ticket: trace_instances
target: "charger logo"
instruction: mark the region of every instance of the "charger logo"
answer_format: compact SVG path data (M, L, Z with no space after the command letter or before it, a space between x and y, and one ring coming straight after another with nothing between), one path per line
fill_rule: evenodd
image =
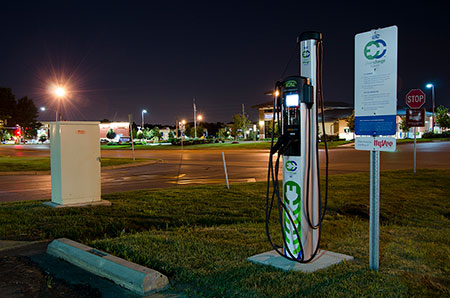
M287 171L292 172L293 172L297 170L297 163L294 161L287 161L285 166Z
M306 49L306 51L305 49L302 53L302 57L305 58L311 57L310 56L310 51Z
M286 82L285 85L286 88L292 87L296 87L297 86L297 82L294 80L290 80Z
M383 57L386 53L387 49L387 46L385 41L381 39L376 39L378 40L373 40L368 42L364 48L364 55L368 60L379 59Z

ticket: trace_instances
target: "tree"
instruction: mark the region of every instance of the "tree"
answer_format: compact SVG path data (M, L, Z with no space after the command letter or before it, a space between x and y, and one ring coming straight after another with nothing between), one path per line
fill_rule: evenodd
M16 105L15 97L10 88L6 88L0 87L0 125L5 125L3 126L9 125L13 126L14 124L9 123L9 119L11 119L15 113Z
M106 136L108 139L114 139L116 136L116 134L112 128L110 128L107 133Z
M236 138L242 135L243 136L246 129L251 125L251 121L248 119L248 115L236 114L233 117L232 136Z
M136 136L137 139L142 139L144 136L144 134L142 130L138 130L140 131L137 131Z
M155 127L150 130L150 139L155 141L159 141L159 140L161 137L161 133L158 127Z
M45 134L41 134L39 137L39 142L44 143L47 139L47 135Z
M171 130L170 132L169 130L168 137L168 141L171 142L175 139L175 133Z
M346 117L345 118L345 119L350 130L351 131L353 132L354 130L355 113L355 111L354 110L353 110L351 115Z
M12 136L11 135L9 132L10 131L4 130L0 130L0 140L2 141L6 140L10 140Z
M24 138L34 137L36 136L37 130L41 124L37 120L38 114L38 110L33 101L33 100L26 96L21 98L17 102L16 107L14 111L12 119L10 120L11 124L18 125L24 129Z
M449 110L448 108L443 106L439 106L436 110L435 116L435 120L438 125L443 129L447 129L450 128L450 119Z
M155 141L159 141L159 140L161 137L161 133L158 127L156 126L151 129L147 128L146 128L143 133L143 137L146 139Z
M16 102L15 97L10 88L0 88L0 126L7 126L11 127L17 125L23 128L24 133L24 137L29 137L36 136L37 128L41 125L37 121L38 114L38 110L34 103L32 99L31 99L26 96L21 98Z
M402 116L401 118L400 127L399 127L401 131L405 133L409 132L410 128L411 127L407 126L406 121L406 116Z

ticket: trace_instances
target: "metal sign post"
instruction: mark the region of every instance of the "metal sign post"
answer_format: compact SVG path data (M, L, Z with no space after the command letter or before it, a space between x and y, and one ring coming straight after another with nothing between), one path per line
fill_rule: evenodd
M415 175L416 171L416 127L413 128L414 138L414 155L413 160L414 158L413 165L413 172Z
M379 221L380 199L380 151L396 151L396 139L392 136L396 134L397 94L397 33L399 29L395 26L360 33L355 36L355 132L357 136L355 140L355 150L370 150L370 195L369 268L375 270L379 270Z
M379 191L380 185L379 181L380 177L380 151L371 151L370 154L370 217L369 247L369 265L371 269L378 270L379 266L379 208L380 204Z

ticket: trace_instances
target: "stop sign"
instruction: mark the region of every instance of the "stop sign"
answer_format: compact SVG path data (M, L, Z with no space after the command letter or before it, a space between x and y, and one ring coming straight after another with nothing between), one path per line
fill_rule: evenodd
M406 104L412 109L419 109L424 103L425 105L426 98L425 94L422 90L418 89L413 89L409 91L406 96Z

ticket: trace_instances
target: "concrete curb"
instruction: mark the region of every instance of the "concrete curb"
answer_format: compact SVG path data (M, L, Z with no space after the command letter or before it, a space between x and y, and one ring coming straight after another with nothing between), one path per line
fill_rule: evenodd
M13 171L9 172L2 172L1 171L0 176L10 176L27 175L50 175L50 171Z
M77 242L65 238L61 238L53 241L48 245L47 254L60 258L72 264L92 273L107 279L111 280L117 284L139 295L146 295L166 289L169 284L168 278L159 272L155 270L136 264L95 249Z
M109 201L105 200L99 200L101 201L88 202L72 204L57 204L51 201L47 202L45 202L42 204L50 207L55 208L56 208L81 207L86 207L105 206L110 206L113 204Z

